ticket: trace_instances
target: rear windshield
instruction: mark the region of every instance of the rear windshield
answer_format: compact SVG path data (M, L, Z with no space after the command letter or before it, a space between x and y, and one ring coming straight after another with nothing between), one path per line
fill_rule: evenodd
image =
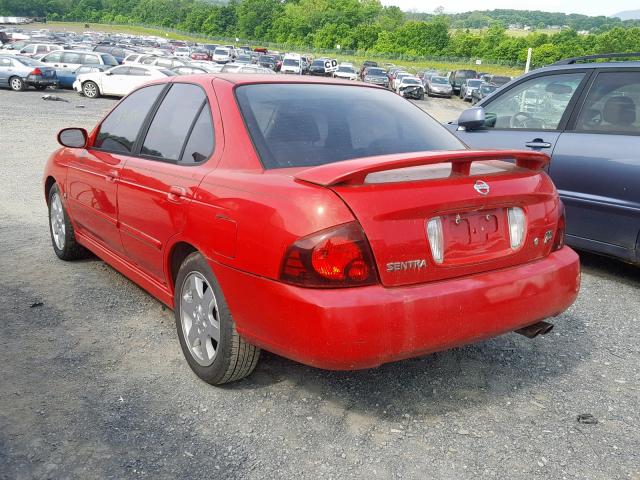
M447 84L449 83L446 77L431 77L431 82L435 84Z
M112 66L116 66L120 64L117 61L112 55L108 54L104 54L102 55L101 55L104 65Z
M456 150L464 148L463 144L437 122L417 107L389 91L371 88L316 84L258 84L241 86L236 89L237 99L247 127L265 168L275 168L318 165L356 158L397 153L439 150Z
M366 74L372 76L384 76L386 75L384 70L376 68L369 68L368 70L367 68Z
M283 63L284 66L299 66L300 61L293 59L285 59Z
M410 85L421 85L421 83L419 80L411 78L404 78L402 81L402 83Z
M214 52L215 55L229 55L229 50L225 49L216 49Z
M470 70L460 70L455 73L455 78L475 78L477 75L476 71Z

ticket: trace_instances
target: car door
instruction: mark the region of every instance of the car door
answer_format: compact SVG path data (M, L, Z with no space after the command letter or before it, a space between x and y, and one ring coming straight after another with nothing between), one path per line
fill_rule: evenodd
M475 130L458 129L456 123L446 126L472 148L528 149L537 150L551 155L557 140L569 117L575 103L586 82L590 70L580 70L562 71L529 76L502 92L497 93L481 104L485 110L486 119L484 128Z
M8 80L11 75L13 71L13 67L11 59L7 58L0 58L0 85L8 85Z
M555 148L549 172L558 189L567 210L567 232L569 242L575 246L607 253L637 262L640 221L640 69L601 69L594 77L586 90L585 99L570 120L567 130L560 136Z
M129 85L131 81L131 77L129 76L130 68L129 66L122 66L118 67L115 67L105 72L101 76L101 93L105 95L124 95L133 89Z
M93 143L87 149L69 157L67 180L68 201L75 225L78 230L116 253L123 253L119 230L117 196L118 184L122 169L133 150L138 134L154 103L164 88L164 85L154 85L138 90L121 102L105 119L98 128L93 138Z
M137 147L137 157L128 160L122 173L118 194L119 216L122 242L128 258L159 282L166 283L164 259L165 249L170 239L181 232L184 226L188 207L199 184L210 168L205 163L213 152L214 142L211 108L204 91L200 86L184 83L173 83L154 114L145 134Z

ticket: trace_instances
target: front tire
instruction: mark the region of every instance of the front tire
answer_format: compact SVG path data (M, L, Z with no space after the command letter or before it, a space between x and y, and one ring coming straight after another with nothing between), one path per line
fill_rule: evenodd
M260 353L260 349L248 343L239 336L221 288L209 265L202 255L196 252L187 257L180 268L175 282L174 301L174 311L177 331L181 347L187 362L196 375L209 384L218 385L238 380L247 376L255 369Z
M77 243L73 226L70 221L63 204L61 194L58 185L54 184L51 189L48 196L49 222L50 232L53 248L56 255L62 260L69 261L82 258L86 255L86 251L82 246Z
M24 81L19 77L15 76L9 79L9 84L12 90L15 91L23 91L26 89L26 85Z
M95 82L91 81L87 81L82 84L82 92L86 98L97 98L100 96L100 92L98 86Z

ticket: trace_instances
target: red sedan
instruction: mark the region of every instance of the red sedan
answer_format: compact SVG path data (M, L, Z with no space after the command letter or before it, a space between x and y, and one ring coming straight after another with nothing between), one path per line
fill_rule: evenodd
M63 147L50 157L43 177L53 248L60 259L73 260L90 250L174 310L179 341L189 365L205 382L219 384L243 378L254 369L262 348L309 365L330 369L360 369L474 342L515 330L533 336L551 327L540 320L560 314L574 302L579 288L579 257L564 244L564 212L556 191L544 169L549 157L535 152L471 151L422 110L383 88L319 79L264 76L199 76L173 77L141 87L122 100L91 133L77 127L60 131L58 138Z

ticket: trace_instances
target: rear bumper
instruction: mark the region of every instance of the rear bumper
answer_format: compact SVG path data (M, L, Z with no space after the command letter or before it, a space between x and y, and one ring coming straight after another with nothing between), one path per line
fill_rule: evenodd
M249 342L285 357L319 368L345 370L375 367L381 364L425 354L479 341L518 329L563 312L575 301L580 285L579 258L570 248L566 247L542 260L512 268L451 280L414 286L387 288L380 285L347 289L304 289L244 273L215 263L210 263L220 281L239 333Z
M31 86L53 86L58 85L58 80L56 77L52 78L45 78L41 76L31 75L26 77L25 83Z

